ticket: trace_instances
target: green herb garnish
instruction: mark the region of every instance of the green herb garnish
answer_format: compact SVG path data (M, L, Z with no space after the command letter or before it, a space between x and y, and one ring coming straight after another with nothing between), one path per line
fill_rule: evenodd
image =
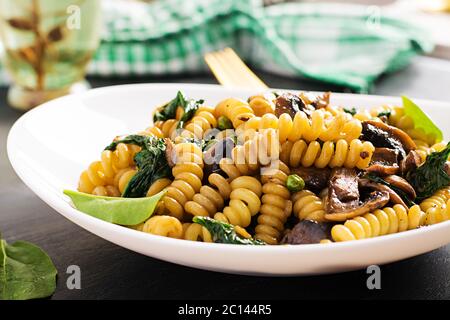
M233 244L248 245L265 245L265 242L251 238L249 239L244 238L237 234L235 230L233 225L226 223L207 217L199 216L193 217L193 222L197 223L205 227L211 234L213 241L217 243Z
M439 152L434 152L427 156L425 163L419 167L407 173L406 178L416 191L418 200L420 201L431 196L440 189L449 185L450 183L450 177L444 169L450 153L450 141L443 150Z
M10 245L0 237L0 300L25 300L50 297L56 289L56 279L57 271L53 263L50 258L42 249L35 245L24 241L18 241Z
M140 146L142 150L136 154L134 159L138 170L136 174L130 180L122 196L126 198L134 198L145 197L148 190L154 181L163 178L171 178L172 176L171 169L168 164L165 153L166 147L164 140L162 139L149 136L131 135L122 139L115 141L104 149L114 151L119 143L132 144Z
M116 224L127 226L131 226L139 224L145 221L153 214L157 204L160 199L164 195L165 191L159 193L150 197L136 198L109 197L99 196L68 190L64 190L64 194L70 197L75 207L79 210L85 213L102 220Z

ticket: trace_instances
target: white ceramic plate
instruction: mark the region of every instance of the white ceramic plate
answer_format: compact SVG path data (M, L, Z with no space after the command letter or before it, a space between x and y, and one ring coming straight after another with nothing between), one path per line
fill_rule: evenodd
M177 240L148 234L105 222L87 215L73 208L62 193L62 189L76 189L78 179L81 172L93 159L98 159L101 151L116 135L136 132L150 125L153 108L173 98L177 90L182 90L188 96L194 98L204 98L209 105L213 105L222 99L229 97L246 98L256 92L242 89L233 89L210 85L172 84L144 84L110 87L92 90L84 94L68 96L50 102L25 114L15 123L8 137L8 155L13 166L20 178L44 201L65 217L87 230L111 242L142 254L179 264L203 269L240 274L286 275L319 274L347 271L366 267L373 264L383 264L407 258L433 250L450 242L450 221L416 230L365 240L325 245L271 246L247 246L214 244ZM389 103L400 104L400 98L342 94L332 94L332 102L343 106L368 107ZM445 133L448 141L450 130L448 119L450 104L416 100L431 116Z

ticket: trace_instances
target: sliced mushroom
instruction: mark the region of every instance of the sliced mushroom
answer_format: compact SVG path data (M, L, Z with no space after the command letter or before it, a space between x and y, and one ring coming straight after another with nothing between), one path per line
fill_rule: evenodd
M393 186L403 191L408 197L408 198L412 200L416 198L416 193L414 189L409 183L407 180L397 175L391 175L384 177L384 180Z
M281 244L291 244L295 245L302 244L308 244L319 243L322 239L331 239L330 233L331 229L331 225L328 223L320 223L313 221L306 220L302 220L294 226L294 228L285 234L285 235L281 241Z
M328 182L331 174L331 170L329 168L325 168L321 169L313 167L300 167L292 170L292 173L300 176L304 181L307 188L313 191L318 192L327 187Z
M383 147L397 150L399 153L401 159L405 158L407 154L412 150L416 149L416 145L409 135L402 130L379 121L368 120L362 122L363 128L361 139L372 142L375 147Z
M393 205L398 204L399 204L405 207L405 208L409 208L408 207L400 196L393 190L387 186L385 185L379 184L379 188L382 190L383 190L388 193L389 197L389 203L390 201Z
M421 157L417 151L413 150L411 150L407 155L400 163L400 170L402 175L406 175L406 173L417 168L421 165L423 161Z
M397 173L399 169L398 160L398 151L394 149L384 148L376 148L372 156L372 159L366 171L374 173L381 175L386 175L393 174Z
M357 200L350 200L351 204L347 203L338 210L338 207L329 205L333 200L336 205L336 195L333 191L333 187L330 183L329 192L326 202L327 212L325 218L330 221L344 221L351 218L362 215L384 206L390 199L388 191L385 188L385 186L370 181L366 179L359 179L358 183L359 199Z
M335 168L332 172L328 187L327 206L327 212L332 213L347 211L359 205L358 175L355 169L339 168Z
M316 109L325 108L329 105L331 92L325 92L320 95L316 95L312 93L308 92L302 92L301 94L300 92L300 97L306 105L311 105Z
M175 165L175 157L176 157L174 153L174 144L171 139L165 138L164 140L166 147L165 156L169 167L173 168Z
M306 105L302 99L297 95L290 93L286 92L281 94L276 98L275 103L275 114L278 118L281 114L285 113L289 114L293 118L298 111L303 111L309 115L314 109L311 105Z

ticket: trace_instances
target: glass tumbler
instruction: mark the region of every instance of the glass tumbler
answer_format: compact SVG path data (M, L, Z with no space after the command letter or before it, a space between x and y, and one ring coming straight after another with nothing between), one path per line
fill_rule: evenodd
M84 80L86 68L99 43L101 23L100 19L101 9L100 0L0 0L0 30L2 67L6 68L12 82L8 92L8 101L11 106L23 110L27 110L51 99L88 88L88 83Z

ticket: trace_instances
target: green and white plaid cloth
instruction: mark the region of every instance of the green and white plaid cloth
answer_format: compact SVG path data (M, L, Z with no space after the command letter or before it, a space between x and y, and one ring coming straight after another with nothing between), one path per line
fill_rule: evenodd
M415 55L431 51L433 47L423 31L406 22L386 16L378 16L363 6L339 4L311 4L289 3L264 7L261 0L168 0L151 3L116 1L104 1L105 32L100 46L89 68L89 74L103 76L158 75L202 72L207 68L203 60L203 53L229 46L234 48L244 59L258 69L290 76L298 76L344 86L359 92L368 92L373 83L381 74L391 72L406 66Z

